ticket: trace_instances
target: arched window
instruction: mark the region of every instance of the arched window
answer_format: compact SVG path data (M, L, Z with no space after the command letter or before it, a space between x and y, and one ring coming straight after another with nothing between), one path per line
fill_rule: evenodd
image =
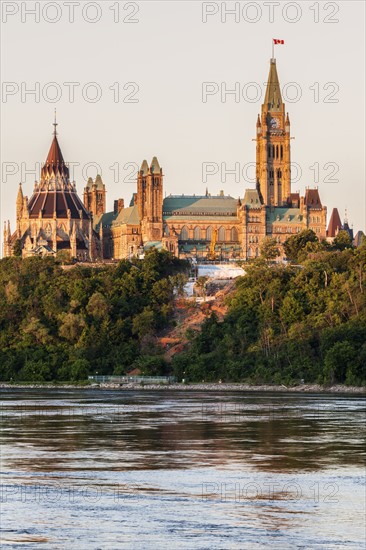
M276 159L278 159L279 153L279 149L277 144L276 146Z
M181 240L185 241L189 239L189 235L188 230L186 226L184 226L181 230L180 236L180 240Z
M50 224L48 223L45 228L45 234L47 238L48 236L48 238L52 236L52 228Z
M283 147L281 144L280 148L280 152L281 160L283 159Z
M239 238L238 237L238 232L236 227L232 227L231 230L231 241L236 242L238 242Z
M195 227L194 232L194 240L198 240L197 241L201 239L201 231L200 227Z
M247 254L249 258L252 257L252 250L250 247L248 250L248 254Z
M212 228L211 226L206 229L206 240L211 241L212 239Z
M218 231L218 241L220 241L222 242L226 240L225 228L224 227L220 227Z

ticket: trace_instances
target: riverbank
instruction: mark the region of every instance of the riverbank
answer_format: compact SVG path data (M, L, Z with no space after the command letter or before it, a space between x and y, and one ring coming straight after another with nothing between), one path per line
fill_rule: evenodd
M207 383L185 384L181 383L167 384L155 384L127 383L122 385L105 383L101 384L80 385L74 384L14 384L0 383L0 389L60 389L97 390L101 389L106 390L135 391L178 391L221 392L261 392L328 393L366 394L366 387L348 386L342 385L324 386L316 384L304 384L295 386L273 385L253 385L241 383Z

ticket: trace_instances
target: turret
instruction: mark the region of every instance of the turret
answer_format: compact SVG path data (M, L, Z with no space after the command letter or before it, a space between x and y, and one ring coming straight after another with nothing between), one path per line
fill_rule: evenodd
M290 123L289 114L287 113L286 117L285 126L285 130L286 134L290 134Z
M24 198L22 189L22 185L20 182L19 185L16 202L16 219L19 220L22 218L23 212L23 208Z

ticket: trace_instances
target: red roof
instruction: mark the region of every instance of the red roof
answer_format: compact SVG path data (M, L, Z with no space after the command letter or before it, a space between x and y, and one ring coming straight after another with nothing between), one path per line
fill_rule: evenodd
M68 181L69 177L69 170L65 163L56 135L54 136L45 164L42 168L42 178L53 173L63 175Z
M337 208L333 208L333 210L330 219L327 231L327 237L334 237L337 235L338 231L342 229L342 225L339 213Z

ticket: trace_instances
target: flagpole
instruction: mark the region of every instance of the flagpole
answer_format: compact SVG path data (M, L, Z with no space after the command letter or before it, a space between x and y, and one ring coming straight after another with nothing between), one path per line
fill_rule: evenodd
M272 38L272 59L274 59L274 41Z

